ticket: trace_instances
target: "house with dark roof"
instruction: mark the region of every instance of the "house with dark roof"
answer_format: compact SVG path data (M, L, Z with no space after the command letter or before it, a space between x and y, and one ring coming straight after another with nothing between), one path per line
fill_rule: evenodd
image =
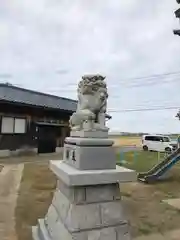
M19 149L30 148L37 149L37 153L54 152L57 147L61 147L65 137L69 135L69 118L76 109L77 105L77 101L70 99L52 95L17 87L10 84L0 84L0 155L2 155L1 153L17 151Z

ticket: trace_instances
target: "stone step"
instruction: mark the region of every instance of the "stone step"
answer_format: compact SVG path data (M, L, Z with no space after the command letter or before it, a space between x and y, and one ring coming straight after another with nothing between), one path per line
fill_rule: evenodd
M44 221L43 219L38 219L38 223L37 226L32 227L32 229L33 239L38 240L51 240L51 239L47 230L45 226Z
M38 233L38 226L33 226L32 229L32 236L33 240L40 240Z

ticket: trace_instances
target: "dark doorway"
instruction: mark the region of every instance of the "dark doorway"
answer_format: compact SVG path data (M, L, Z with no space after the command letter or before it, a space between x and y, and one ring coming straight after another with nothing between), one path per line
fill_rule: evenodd
M58 130L57 126L45 125L38 125L38 154L43 153L52 153L56 151L56 138Z

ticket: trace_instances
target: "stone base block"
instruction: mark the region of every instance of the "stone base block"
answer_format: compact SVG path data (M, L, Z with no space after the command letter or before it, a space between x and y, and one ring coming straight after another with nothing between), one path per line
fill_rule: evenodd
M98 147L103 146L112 146L114 142L112 139L108 139L94 138L85 138L71 137L67 137L66 136L64 144L65 143L66 144L70 144L78 146L100 146Z
M76 169L70 166L64 161L52 161L51 160L50 165L51 170L55 173L55 175L65 183L70 186L97 185L113 183L122 182L129 182L136 181L137 177L135 171L125 168L116 165L116 169L96 170L84 170L84 171Z
M67 138L65 139L64 150L64 154L63 159L70 165L77 169L84 170L90 170L111 169L115 169L116 167L116 155L114 150L112 146L113 145L113 141L109 139L95 139L89 138L91 139L83 138L85 139L79 138Z
M44 219L40 219L38 222L38 225L32 228L32 232L33 240L132 240L130 234L128 230L128 226L127 225L123 225L115 227L105 228L96 230L81 232L76 233L72 233L68 232L64 225L60 222L56 223L59 228L54 228L58 231L52 235L50 235L46 226L44 222Z
M58 182L57 188L53 198L52 202L44 219L38 220L38 225L33 228L33 239L36 240L103 240L130 240L129 225L124 216L123 210L120 199L120 191L118 192L118 184L112 184L104 186L102 192L97 192L102 186L95 186L73 187L63 186L62 183ZM76 197L72 199L73 194ZM92 195L90 196L91 191Z
M121 199L120 196L119 184L118 183L108 184L99 185L87 186L76 186L74 187L66 185L63 181L59 180L57 182L57 189L59 189L64 196L69 199L70 202L77 205L84 204L88 204L92 203L103 202L116 201Z
M93 130L95 131L72 131L71 130L70 135L71 137L75 137L86 138L108 138L108 129L104 131Z

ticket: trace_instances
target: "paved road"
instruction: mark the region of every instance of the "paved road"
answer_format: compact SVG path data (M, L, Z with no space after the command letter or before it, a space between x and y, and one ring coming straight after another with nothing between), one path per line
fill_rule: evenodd
M18 164L14 165L8 165L4 166L4 167L0 174L0 240L17 240L16 236L15 227L15 220L14 215L16 204L17 194L19 187L24 166L23 164Z

